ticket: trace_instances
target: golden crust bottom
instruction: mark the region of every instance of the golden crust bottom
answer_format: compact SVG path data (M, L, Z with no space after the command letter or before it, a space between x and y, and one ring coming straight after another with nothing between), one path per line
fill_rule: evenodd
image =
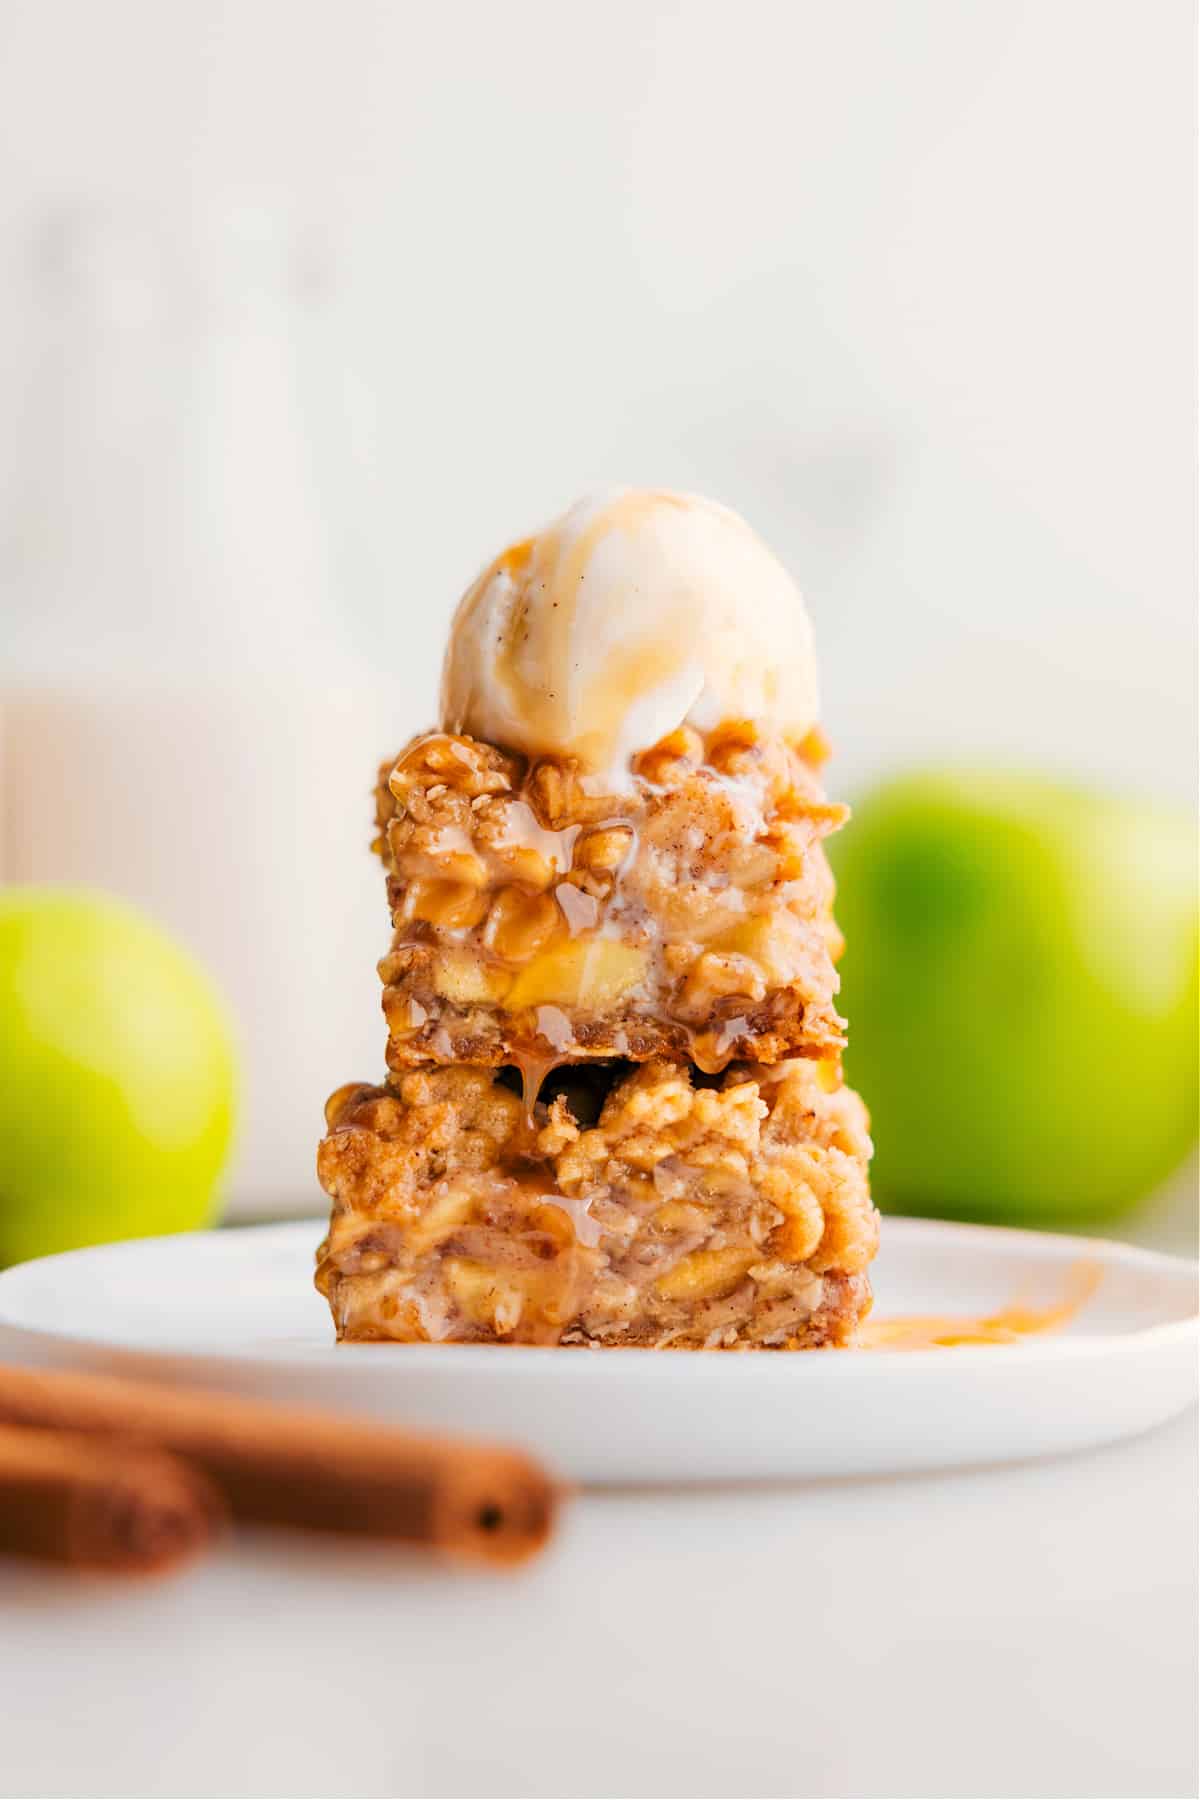
M867 1120L861 1101L826 1068L799 1059L768 1068L737 1064L714 1083L661 1060L614 1070L572 1068L550 1078L530 1119L521 1098L492 1070L465 1067L411 1071L388 1088L347 1087L332 1098L317 1168L334 1207L328 1236L319 1252L317 1277L341 1338L703 1348L805 1348L846 1343L871 1302L866 1271L877 1245L878 1219L869 1197Z
M406 953L403 999L391 998L392 1013L422 1020L407 1036L389 1035L387 1065L397 1073L434 1063L501 1067L517 1059L531 1067L539 1061L632 1060L671 1059L718 1071L737 1059L771 1064L797 1055L819 1059L837 1057L845 1043L841 1023L831 1009L811 1007L794 989L780 990L756 1006L741 998L732 1004L716 1005L704 1030L638 1010L639 1002L611 1004L605 1011L591 1012L572 1006L542 1006L524 1014L500 1014L491 1008L448 1005L433 992L430 968L437 954L420 945ZM381 967L394 968L391 957Z

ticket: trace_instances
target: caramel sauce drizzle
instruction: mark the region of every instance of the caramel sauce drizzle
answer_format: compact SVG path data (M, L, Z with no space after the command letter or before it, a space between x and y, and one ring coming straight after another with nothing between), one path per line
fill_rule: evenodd
M1098 1262L1084 1261L1074 1265L1068 1274L1066 1292L1061 1300L1052 1305L1036 1307L1017 1299L990 1316L914 1315L868 1320L859 1327L854 1342L855 1349L904 1350L959 1347L969 1345L1008 1345L1030 1336L1053 1332L1069 1322L1097 1290L1102 1272Z
M678 644L639 645L635 650L611 654L605 669L590 672L585 705L571 693L544 686L546 675L557 670L561 678L571 667L568 652L584 574L598 545L609 532L629 531L661 505L686 510L686 499L663 491L630 492L612 497L565 550L557 524L501 553L478 578L451 626L452 634L472 630L475 612L498 574L507 574L518 590L507 637L496 646L490 678L505 694L509 706L548 752L574 754L587 766L603 767L619 734L619 727L638 697L674 672L678 664ZM535 625L530 618L528 594L531 586L553 596L535 627L545 637L531 677L523 667L522 652ZM458 730L474 708L474 693L450 707L445 723Z
M520 1073L522 1088L523 1126L532 1152L536 1135L535 1108L542 1085L547 1078L568 1059L559 1054L533 1055L527 1051L514 1052L514 1063Z

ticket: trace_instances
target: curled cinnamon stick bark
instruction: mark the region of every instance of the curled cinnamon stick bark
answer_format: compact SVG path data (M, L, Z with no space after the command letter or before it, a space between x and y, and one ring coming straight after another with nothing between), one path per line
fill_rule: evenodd
M0 1366L0 1423L114 1435L170 1450L204 1471L226 1499L235 1516L249 1520L341 1533L392 1538L499 1563L517 1562L539 1550L549 1535L559 1493L544 1471L523 1453L492 1445L408 1434L359 1419L281 1407L232 1395L94 1374Z
M154 1449L119 1446L74 1433L0 1425L0 1549L76 1566L129 1571L165 1569L199 1552L214 1537L226 1510L208 1480L176 1458Z

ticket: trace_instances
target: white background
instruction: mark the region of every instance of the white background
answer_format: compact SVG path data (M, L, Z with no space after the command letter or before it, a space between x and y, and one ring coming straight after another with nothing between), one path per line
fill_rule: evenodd
M24 370L23 244L47 204L82 197L174 212L256 195L329 238L337 273L323 349L320 472L338 551L337 595L352 636L395 683L402 730L429 720L443 625L457 592L491 551L600 481L660 482L708 491L744 510L798 571L816 617L840 785L925 752L997 752L1190 796L1194 779L1194 9L1188 0L769 0L526 0L428 5L350 0L7 0L0 11L0 392L16 393Z

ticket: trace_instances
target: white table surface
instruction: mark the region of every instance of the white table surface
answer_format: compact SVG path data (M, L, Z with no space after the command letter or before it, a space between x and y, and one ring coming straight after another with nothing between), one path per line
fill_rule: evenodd
M1077 1458L942 1476L737 1490L605 1492L577 1499L550 1554L511 1577L433 1569L392 1550L250 1534L182 1575L131 1585L68 1576L0 1560L0 1791L9 1796L1055 1796L1185 1796L1197 1793L1197 1436L1194 1416L1124 1445Z

